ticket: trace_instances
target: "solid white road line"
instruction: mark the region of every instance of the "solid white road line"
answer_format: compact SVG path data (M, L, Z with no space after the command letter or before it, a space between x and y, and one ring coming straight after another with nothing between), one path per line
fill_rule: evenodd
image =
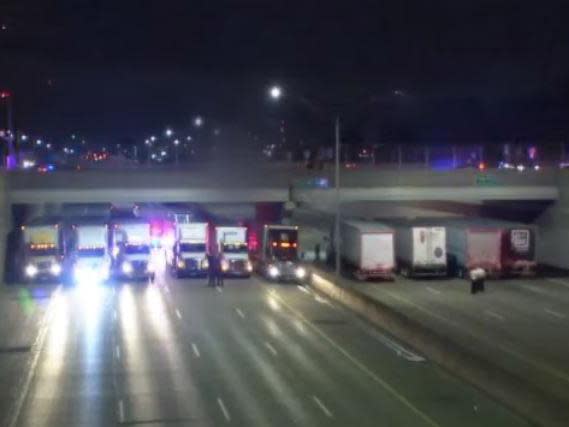
M19 387L20 391L9 415L9 420L5 425L12 427L17 425L23 405L28 395L32 380L34 376L39 360L40 354L43 348L53 314L59 299L62 298L61 293L61 286L58 286L52 294L50 300L42 318L38 329L38 333L31 347L31 357L28 363L25 376L23 378Z
M552 283L553 283L569 288L569 283L563 280L555 278L548 278L544 280L551 282Z
M566 317L565 315L556 311L546 308L545 307L544 311L552 316L553 316L559 319L565 319Z
M242 318L244 319L245 317L245 315L241 309L237 308L235 308L236 313Z
M179 317L177 318L181 320L182 318L181 311L180 313L179 309L177 309L175 311L177 317Z
M231 420L230 414L229 413L222 399L218 397L217 400L219 406L227 422L230 422Z
M198 358L200 357L200 353L198 348L196 344L194 343L191 344L191 345L193 353Z
M277 356L278 354L277 350L268 342L265 342L265 345L268 350L274 355L272 356Z
M437 295L440 295L441 293L440 291L433 288L429 286L427 286L426 289L430 292Z
M488 316L496 319L500 321L504 321L506 319L501 315L499 314L489 310L486 310L485 313Z
M322 411L327 417L332 418L333 418L333 414L332 413L322 402L317 396L313 395L312 398L315 403Z
M118 404L118 409L119 423L124 423L125 419L125 414L124 403L122 399L119 399Z
M116 359L120 359L121 355L120 348L117 344L115 347L115 355Z

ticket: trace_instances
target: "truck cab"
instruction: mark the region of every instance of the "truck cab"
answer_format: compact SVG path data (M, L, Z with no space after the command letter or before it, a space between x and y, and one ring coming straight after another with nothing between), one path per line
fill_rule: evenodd
M263 231L263 237L261 251L259 259L258 268L260 273L270 280L287 281L300 281L306 278L307 272L301 263L298 254L298 227L290 225L265 225Z
M145 221L127 221L113 224L112 237L112 250L114 271L117 276L126 279L143 279L147 278L153 281L155 276L155 266L152 258L151 237L150 224Z
M23 236L23 276L26 281L57 280L61 279L63 275L63 267L65 259L65 249L62 226L57 222L40 221L42 220L22 226Z
M252 264L250 260L249 251L247 243L247 228L240 226L216 226L215 231L217 246L219 254L221 258L221 267L224 275L229 276L249 277L252 271Z
M72 263L71 268L73 283L78 284L92 283L96 284L104 282L108 280L110 276L111 266L111 255L108 246L108 225L103 223L98 224L78 224L73 226L73 250L71 258Z
M176 238L173 246L168 256L168 262L172 272L176 277L189 276L206 276L209 266L207 255L208 223L176 223L175 228Z

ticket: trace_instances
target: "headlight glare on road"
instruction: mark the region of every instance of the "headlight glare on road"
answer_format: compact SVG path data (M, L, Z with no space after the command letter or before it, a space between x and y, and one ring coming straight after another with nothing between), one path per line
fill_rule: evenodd
M25 268L25 272L26 276L31 277L35 277L38 272L37 268L36 266L32 264L28 264Z
M298 279L302 279L306 277L306 269L303 267L297 267L295 271L295 274Z
M271 278L277 278L280 274L279 268L271 264L268 269L268 273Z
M61 274L62 270L62 268L60 264L58 263L53 263L50 268L50 272L52 275L57 276Z
M124 274L131 274L133 271L133 267L131 263L127 261L126 261L122 263L121 269Z

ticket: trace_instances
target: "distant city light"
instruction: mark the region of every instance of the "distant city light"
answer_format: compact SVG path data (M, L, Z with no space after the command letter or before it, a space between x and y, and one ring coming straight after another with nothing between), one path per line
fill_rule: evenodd
M46 146L47 149L51 149L52 148L52 144L51 143L47 143Z
M271 98L277 100L281 98L282 96L282 89L280 86L274 85L269 90L269 94Z
M186 140L189 141L193 140L192 139L192 137L191 136L187 136Z
M41 146L43 143L44 142L40 139L39 139L37 140L36 141L36 145Z
M146 139L145 142L146 145L150 145L151 143L152 142L148 139Z
M71 139L75 140L76 139L76 135L74 134L72 134L71 137Z
M167 155L166 151L162 150L164 151L161 151L160 155L161 153L161 156L166 156Z
M154 153L152 153L151 157L152 159L156 159L156 154Z
M177 139L176 139L173 141L174 145L178 146L180 143L181 142Z
M28 140L28 136L24 134L22 134L21 139L22 141L26 141Z
M165 134L167 137L171 137L173 134L174 133L172 129L168 128L165 130Z
M154 135L150 137L151 142L155 142L156 141L156 137Z
M200 116L196 116L194 120L194 125L197 127L201 127L203 125L204 121L202 117Z
M217 128L213 130L215 131L213 132L215 136L218 136L220 133L220 129Z

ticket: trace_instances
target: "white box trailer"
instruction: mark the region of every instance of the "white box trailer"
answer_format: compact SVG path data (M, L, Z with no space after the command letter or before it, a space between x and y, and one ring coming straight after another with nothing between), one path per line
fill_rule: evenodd
M155 266L152 259L151 242L151 228L149 222L141 219L130 219L114 223L112 230L113 264L115 273L120 277L131 279L149 278L154 281L155 273Z
M394 241L394 231L390 226L375 222L353 221L343 221L340 228L341 250L341 256L343 261L353 268L355 277L361 280L374 279L378 278L387 279L392 279L395 266Z
M476 221L470 221L466 219L449 219L444 221L447 231L447 249L449 256L449 262L456 275L460 277L467 277L467 272L475 268L483 268L490 276L499 276L502 272L502 250L501 246L502 236L502 229L494 225L486 224Z
M418 277L423 276L437 276L439 277L447 275L447 257L446 228L442 226L429 224L428 222L399 222L393 223L387 222L396 230L396 259L399 272L404 276Z
M110 277L111 263L110 251L108 249L108 226L103 223L99 224L78 224L73 226L75 238L74 239L74 252L72 262L72 266L73 278L76 283L97 283L105 281Z

